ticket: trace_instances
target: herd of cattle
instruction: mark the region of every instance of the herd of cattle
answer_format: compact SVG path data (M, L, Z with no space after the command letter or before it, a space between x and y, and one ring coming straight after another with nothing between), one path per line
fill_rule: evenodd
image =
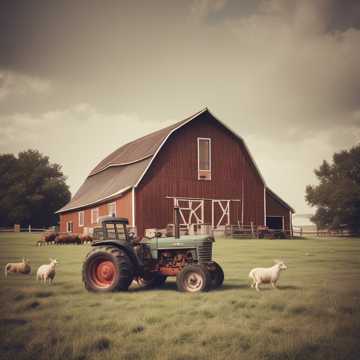
M46 244L79 244L88 243L93 241L93 237L89 235L79 234L73 234L65 233L67 234L62 233L52 232L47 232L42 236L42 240L38 242L39 245Z

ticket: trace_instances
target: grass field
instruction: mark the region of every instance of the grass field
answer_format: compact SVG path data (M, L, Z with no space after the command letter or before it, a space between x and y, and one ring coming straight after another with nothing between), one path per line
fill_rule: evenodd
M58 246L36 247L35 242L39 235L25 234L1 234L0 239L0 359L170 359L174 360L187 359L360 359L360 240L352 239L260 240L240 240L218 239L215 244L214 257L224 268L225 276L224 286L217 291L197 294L185 294L177 292L175 282L171 280L160 290L146 290L133 287L128 293L94 294L86 292L82 285L80 273L83 259L90 246ZM34 276L9 275L8 280L4 278L3 272L6 262L17 260L23 256L30 257L34 271L41 264L46 263L49 257L57 257L59 264L54 286L47 286L36 283ZM252 266L270 266L274 258L283 258L288 266L288 271L282 273L279 290L272 290L266 286L260 294L248 287L247 275Z

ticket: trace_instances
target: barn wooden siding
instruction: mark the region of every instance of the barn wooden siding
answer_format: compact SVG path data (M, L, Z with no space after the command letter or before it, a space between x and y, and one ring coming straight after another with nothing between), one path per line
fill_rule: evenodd
M264 225L264 185L247 152L240 140L219 123L208 113L204 113L172 134L157 156L136 190L136 224L139 234L143 234L145 228L161 228L172 222L173 202L165 196L219 199L241 199L244 192L244 224ZM197 137L211 138L211 180L198 180ZM241 203L231 202L230 222L234 224L241 220ZM211 204L205 203L205 223L211 223ZM242 193L242 182L245 186Z
M282 204L267 192L266 195L266 208L267 216L279 216L284 217L284 226L285 230L289 231L291 227L290 214L290 209Z
M131 226L132 216L132 202L131 191L127 191L122 197L115 199L109 201L96 206L89 207L82 210L78 210L70 212L60 214L60 232L66 232L66 224L69 220L73 222L73 233L82 233L85 227L95 227L100 225L91 223L91 209L95 208L99 208L99 216L104 216L108 215L108 204L116 201L116 215L120 217L124 217L129 219L129 223ZM84 226L79 227L78 215L79 211L84 211Z

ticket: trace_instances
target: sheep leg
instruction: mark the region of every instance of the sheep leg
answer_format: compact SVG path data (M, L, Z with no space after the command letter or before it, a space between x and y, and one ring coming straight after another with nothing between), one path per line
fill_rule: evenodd
M255 285L256 291L260 292L259 284L257 281Z
M276 281L272 282L271 283L271 284L274 289L278 289L277 284L276 286Z

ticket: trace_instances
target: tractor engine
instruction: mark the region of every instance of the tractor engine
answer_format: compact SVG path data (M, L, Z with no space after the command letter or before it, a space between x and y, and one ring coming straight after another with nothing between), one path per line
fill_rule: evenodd
M171 276L175 275L180 270L186 265L194 263L195 255L194 250L187 250L189 249L183 250L180 249L176 250L167 250L159 251L158 260L159 271L164 275Z

